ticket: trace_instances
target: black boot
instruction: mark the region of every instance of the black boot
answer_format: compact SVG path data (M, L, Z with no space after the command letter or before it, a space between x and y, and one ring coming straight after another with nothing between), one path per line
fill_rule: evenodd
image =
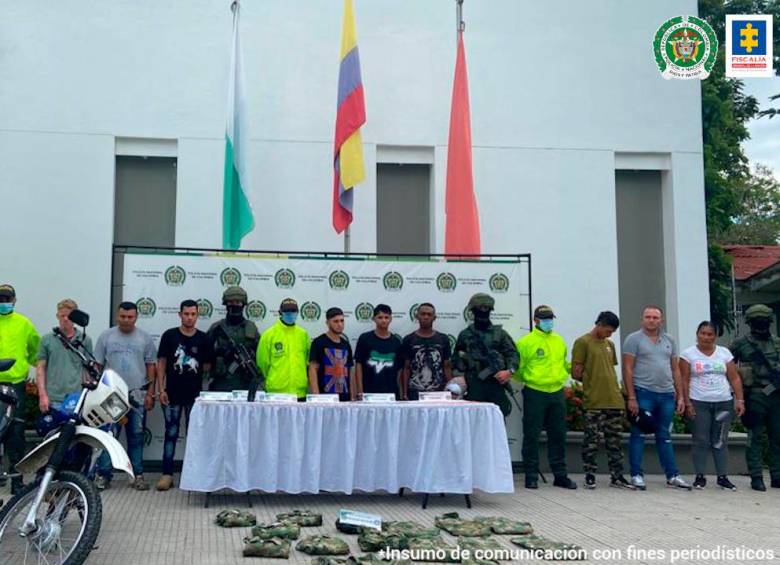
M559 487L573 490L577 488L577 484L568 477L569 476L561 476L555 477L553 485Z
M766 491L766 487L762 477L751 477L751 488L754 490L763 492Z

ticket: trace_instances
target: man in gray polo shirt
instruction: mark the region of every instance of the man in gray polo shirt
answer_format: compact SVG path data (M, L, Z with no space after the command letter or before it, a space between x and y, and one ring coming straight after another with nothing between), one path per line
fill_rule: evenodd
M684 400L681 377L678 366L678 352L676 342L662 330L663 312L658 306L647 306L643 309L641 329L629 335L624 342L622 350L622 367L624 384L628 399L628 411L635 415L641 410L651 413L656 425L655 439L659 461L665 472L668 486L678 488L691 489L690 485L681 478L676 465L671 437L671 427L674 413L682 414L684 410ZM629 447L629 455L632 485L642 490L646 488L642 467L644 447L644 436L637 426L632 426Z

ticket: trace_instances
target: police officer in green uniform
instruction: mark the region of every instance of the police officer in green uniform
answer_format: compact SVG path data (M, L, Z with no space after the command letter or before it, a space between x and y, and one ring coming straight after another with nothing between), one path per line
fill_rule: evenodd
M235 344L244 345L253 363L255 358L260 335L257 327L254 323L244 317L244 309L248 301L247 291L238 286L227 287L223 294L223 304L226 308L226 317L214 323L206 333L214 345L215 363L211 374L212 380L208 390L219 391L246 390L250 388L252 377L242 366L235 348L228 337L229 335Z
M764 434L768 433L771 487L780 489L780 339L769 332L774 313L770 308L762 304L756 304L747 309L745 319L750 328L750 333L735 340L730 347L742 379L746 404L743 421L748 429L748 444L746 452L747 467L751 477L751 488L758 491L764 491L762 441Z
M506 417L511 411L511 405L506 393L512 374L518 369L518 355L517 350L509 334L499 325L492 324L490 314L494 307L494 299L486 293L477 293L470 298L467 308L474 316L474 322L461 332L458 336L453 357L453 373L456 377L465 376L467 385L467 398L473 401L496 403Z

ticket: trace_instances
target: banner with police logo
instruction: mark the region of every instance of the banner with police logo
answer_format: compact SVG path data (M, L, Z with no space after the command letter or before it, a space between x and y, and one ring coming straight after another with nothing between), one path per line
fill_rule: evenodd
M157 340L165 330L179 325L178 313L180 301L194 299L199 307L199 329L206 331L212 324L226 316L221 293L230 286L239 285L249 294L244 316L255 322L261 332L278 319L278 309L282 300L289 297L297 301L300 309L298 322L313 338L326 331L325 312L330 307L339 306L345 313L345 333L354 347L360 334L373 329L373 308L380 303L388 304L394 312L390 330L403 336L416 330L415 313L419 303L430 302L436 307L435 329L448 335L453 347L458 334L472 319L466 308L469 298L476 292L488 293L495 298L494 323L501 324L515 340L528 332L529 324L529 266L526 258L490 261L398 260L352 258L202 254L141 254L129 253L124 256L123 299L138 304L139 325ZM520 415L515 407L508 423L513 460L519 460ZM150 423L153 437L147 459L162 448L163 428L157 409ZM177 454L180 459L185 451L177 447Z

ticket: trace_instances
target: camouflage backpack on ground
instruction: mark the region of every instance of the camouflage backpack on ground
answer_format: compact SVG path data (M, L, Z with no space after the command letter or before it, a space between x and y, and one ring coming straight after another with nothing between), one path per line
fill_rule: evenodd
M305 553L312 555L348 555L350 552L349 547L345 541L339 538L326 535L315 535L303 538L296 546L296 549Z
M444 514L435 518L435 523L436 527L445 530L450 534L457 537L461 536L466 537L486 537L492 534L491 529L488 525L471 520L465 520L460 518L457 512L453 512Z
M220 526L228 528L233 527L249 527L256 524L256 517L254 514L236 509L231 509L222 511L216 516L215 523Z
M294 522L303 527L322 526L322 515L314 513L308 510L293 510L293 512L277 514L276 519L281 522L290 521Z
M526 535L533 533L533 529L530 523L510 520L502 517L476 517L473 521L486 525L490 527L495 534Z
M405 521L391 521L383 523L382 528L384 532L403 535L409 538L414 537L437 538L441 537L438 528L426 528L417 522Z
M364 529L358 539L358 545L362 551L371 552L388 549L396 549L398 550L406 548L406 536L402 534L391 533L387 532L381 532L370 529Z
M359 526L351 524L342 524L338 518L335 523L336 529L340 532L345 534L354 535L360 534L363 528Z
M526 535L509 538L511 543L530 550L557 551L565 551L578 552L581 554L577 557L569 557L569 559L585 559L584 550L577 545L553 541L537 535ZM563 560L563 556L555 559L558 560Z
M244 538L244 542L243 557L250 557L281 558L285 559L289 558L290 548L290 541L277 538L265 539L258 537L251 537L249 538Z
M264 539L277 538L295 540L299 538L300 532L300 526L294 522L276 522L272 523L261 523L254 526L251 531L252 536Z
M416 561L433 561L456 562L460 561L459 557L456 552L454 547L448 544L442 538L412 538L408 540L408 550L415 552L419 552ZM440 549L444 552L443 559L437 556L431 557L422 552L429 552L430 555L436 555Z

